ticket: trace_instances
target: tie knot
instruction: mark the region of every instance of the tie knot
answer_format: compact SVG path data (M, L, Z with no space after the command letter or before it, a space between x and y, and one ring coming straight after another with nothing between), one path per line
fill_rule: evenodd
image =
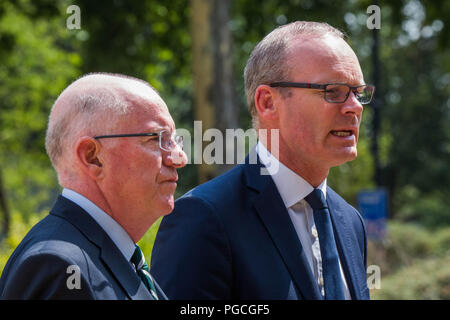
M135 246L135 250L133 255L131 258L131 262L136 266L134 267L138 270L140 269L144 266L145 262L145 259L143 254L141 250L137 244Z
M323 192L319 189L314 189L310 194L305 197L305 199L312 208L314 210L318 210L326 208L328 208Z

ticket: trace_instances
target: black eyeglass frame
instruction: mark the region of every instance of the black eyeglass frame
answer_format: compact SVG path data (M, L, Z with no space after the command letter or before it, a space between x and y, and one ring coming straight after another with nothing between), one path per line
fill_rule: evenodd
M275 82L268 85L271 87L291 87L296 88L315 89L319 89L324 90L324 98L327 102L332 103L343 103L347 100L349 96L351 91L353 92L358 100L362 104L368 104L372 101L375 90L375 86L371 85L367 85L351 86L347 84L343 83L334 83L318 84L312 83L290 82ZM326 93L326 88L330 85L340 85L348 87L349 89L348 93L342 101L328 101ZM360 101L359 96L357 93L357 89L362 87L366 87L373 88L371 96L369 101L365 102Z
M107 135L103 135L92 137L95 139L111 138L124 137L130 137L149 136L158 136L162 133L138 133L134 134L123 134Z
M167 149L162 147L162 134L168 130L163 130L158 133L153 133L155 132L149 133L143 133L123 134L104 135L96 136L92 137L97 140L100 139L109 138L130 137L137 137L154 136L158 136L159 138L158 140L160 149L164 150L169 152L173 150L175 147L171 149ZM175 136L177 137L181 137L181 143L180 143L173 139L175 143L175 145L179 145L182 149L183 145L182 136Z

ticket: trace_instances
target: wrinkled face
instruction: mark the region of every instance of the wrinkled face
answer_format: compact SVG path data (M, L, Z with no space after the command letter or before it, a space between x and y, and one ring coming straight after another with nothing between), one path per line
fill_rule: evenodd
M114 208L119 208L120 215L126 215L128 219L145 222L150 217L156 220L159 216L170 213L174 206L174 194L177 184L178 177L176 169L183 167L188 159L180 147L176 147L172 152L164 151L159 148L158 137L151 136L149 137L124 137L98 140L102 143L105 160L105 179L103 183L104 189L108 193L110 201L114 203ZM153 98L154 101L150 103L141 99L134 103L147 104L147 108L134 107L131 113L123 118L115 128L113 134L142 133L159 132L163 130L175 131L175 125L164 102L160 99Z
M276 101L279 111L280 145L280 160L287 163L302 162L303 164L328 168L339 165L354 159L357 155L357 144L360 124L363 108L352 92L345 103L330 103L324 100L323 90L319 90L296 88L290 88L288 94ZM289 48L288 53L287 65L290 71L290 78L284 81L315 83L319 84L332 83L344 83L353 86L364 84L362 72L357 58L353 51L343 39L331 36L320 37L300 41L296 39Z

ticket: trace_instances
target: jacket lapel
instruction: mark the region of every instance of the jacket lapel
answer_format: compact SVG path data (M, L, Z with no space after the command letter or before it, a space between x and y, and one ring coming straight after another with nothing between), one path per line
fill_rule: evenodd
M110 238L105 234L103 239L103 243L101 249L101 258L124 289L129 297L134 300L147 299L153 299L153 298L143 282L139 278L128 262L124 258L122 254L114 244Z
M106 233L89 214L80 207L71 201L61 196L59 196L55 205L51 211L51 214L58 216L66 220L75 226L80 232L100 249L100 256L102 260L124 290L130 299L153 299L150 293L134 271L131 266L126 260L120 251Z
M164 292L156 281L157 280L153 279L154 281L155 286L156 290L159 300L169 300L165 293Z
M327 190L327 201L331 215L335 237L337 240L337 247L348 286L353 299L363 299L361 293L364 288L360 288L359 285L365 283L366 279L361 276L366 274L364 266L361 262L360 256L358 243L354 236L354 233L349 226L350 222L346 216L344 208L342 207L338 197L333 190L328 187Z
M302 247L280 195L270 175L262 175L261 170L263 167L258 158L258 164L254 165L245 163L245 167L248 187L257 191L258 193L253 199L253 204L264 225L267 230L270 237L276 247L292 278L297 287L305 299L323 299L320 293Z

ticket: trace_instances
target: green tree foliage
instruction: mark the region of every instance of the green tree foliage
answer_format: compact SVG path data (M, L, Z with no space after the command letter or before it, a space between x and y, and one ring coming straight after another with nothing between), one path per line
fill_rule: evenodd
M415 224L410 224L391 222L388 229L388 235L384 242L375 246L372 242L369 247L369 254L368 265L379 265L381 272L380 288L371 290L371 298L376 299L450 299L450 270L448 266L450 262L450 226L444 227L437 232L433 232Z
M190 4L189 0L157 1L20 0L13 2L0 1L0 172L7 201L12 213L12 237L18 238L17 224L27 229L31 226L28 221L21 222L18 216L35 221L36 212L47 211L58 192L57 180L44 150L45 127L50 109L58 94L72 81L82 74L90 72L118 72L145 79L157 89L167 103L178 127L192 130L194 117L191 66ZM420 224L436 229L433 239L439 235L441 240L426 242L430 235L426 229L402 229L393 224L385 247L388 263L383 266L390 274L385 286L406 286L408 291L420 292L422 286L401 281L400 271L411 278L419 269L430 274L424 281L443 284L444 292L433 291L427 297L446 297L448 273L436 272L432 279L430 269L444 267L449 255L435 254L449 247L445 226L450 225L448 209L450 205L449 136L450 57L449 50L450 2L445 0L429 1L420 0L380 1L381 15L380 43L381 83L376 92L376 98L381 102L381 130L379 140L383 185L389 192L391 218ZM359 58L368 84L372 81L372 31L366 27L367 7L373 3L368 0L336 1L314 0L233 0L230 23L233 39L233 70L241 128L247 129L250 125L243 85L243 69L250 53L258 41L277 26L296 20L324 21L343 30ZM328 183L354 204L357 191L376 187L373 181L374 165L371 150L372 123L373 113L369 105L364 112L357 160L332 169ZM195 165L189 165L179 171L180 183L176 196L180 195L197 184ZM66 29L67 7L74 4L81 8L81 30ZM157 222L140 243L148 258L158 226ZM3 256L12 248L15 240L1 243ZM428 262L411 264L408 257L433 258ZM408 292L401 292L402 297L413 297ZM383 297L395 297L387 291Z
M381 31L384 44L381 54L383 63L383 84L382 91L384 104L382 113L383 119L383 131L391 136L384 163L384 183L389 189L392 200L392 211L396 214L402 215L406 209L410 212L409 216L421 217L430 221L426 216L431 213L421 212L424 203L434 199L436 204L441 204L439 211L448 212L450 175L448 168L450 161L449 143L450 133L450 120L448 112L450 89L450 71L448 42L441 41L450 22L448 15L436 16L436 7L428 2L410 1L404 3L402 8L382 11L388 23L392 21L391 25ZM412 212L411 201L419 211ZM448 4L441 8L448 11ZM450 223L448 214L447 219L441 220Z
M82 28L79 32L81 45L80 53L83 62L82 67L83 73L96 72L103 72L120 73L144 79L156 88L166 102L178 128L193 130L193 108L191 66L191 38L189 32L189 0L161 1L99 1L79 0L73 2L81 8L82 22ZM177 195L181 195L197 183L195 166L188 166L178 171L181 177L177 191Z
M432 300L446 300L450 299L450 272L448 266L450 263L450 255L442 258L433 258L422 261L413 266L406 268L400 272L386 279L383 284L385 288L372 294L374 299L400 299L405 300L409 299Z
M450 223L448 215L450 175L448 168L450 161L449 143L450 125L448 110L450 90L450 58L447 31L450 24L450 5L444 1L435 2L412 0L402 1L379 1L382 16L380 33L381 49L380 56L382 81L376 92L376 99L381 100L381 133L379 139L383 186L389 189L391 204L391 215L410 220L416 219L433 226ZM283 1L270 0L254 6L248 1L237 1L234 6L235 14L233 22L235 44L241 46L236 50L237 74L241 74L247 58L254 45L268 32L277 26L295 20L306 20L325 21L343 30L348 36L349 41L359 57L367 82L372 82L373 72L371 57L372 32L366 25L368 15L365 11L372 1L336 2L292 0ZM334 187L353 203L357 190L375 187L373 180L373 162L370 150L372 131L371 124L373 115L371 108L366 106L360 136L358 159L332 170L329 179L329 184ZM244 110L245 104L242 81L237 78L242 105Z
M44 5L41 7L30 1L21 1L15 5L3 1L0 12L0 39L5 45L0 48L1 61L0 70L0 164L8 202L11 207L25 215L32 214L44 206L48 207L57 184L54 174L44 149L45 131L49 111L56 97L66 85L78 75L81 62L79 55L66 49L72 37L63 26L66 21L52 16L59 8Z
M47 214L44 210L42 213L30 215L26 220L23 215L19 212L13 212L11 218L11 227L7 237L3 239L0 243L0 272L3 270L10 256L17 246L18 246L29 230Z

